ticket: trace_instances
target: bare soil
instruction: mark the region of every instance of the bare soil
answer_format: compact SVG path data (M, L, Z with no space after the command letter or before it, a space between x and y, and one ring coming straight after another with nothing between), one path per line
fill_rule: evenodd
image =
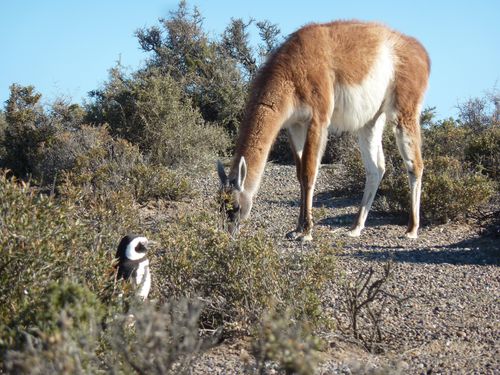
M336 172L331 166L323 166L318 177L315 200L315 237L337 248L339 268L348 276L368 267L380 267L391 258L393 263L392 293L408 298L403 304L388 309L383 321L384 340L377 354L369 353L347 335L339 332L326 332L321 335L329 342L329 349L321 353L322 360L317 370L317 374L388 373L434 374L463 373L491 374L500 373L500 238L474 223L422 226L418 240L405 239L406 218L374 210L368 216L367 227L359 238L346 237L346 233L355 216L360 196L339 196L332 193L341 183L341 171ZM268 163L260 191L255 200L251 218L242 231L264 230L283 252L314 251L314 246L284 239L285 234L296 226L299 190L294 167ZM210 373L229 374L244 373L252 364L248 340L236 339L224 342L199 358L192 371L197 374ZM198 184L200 205L206 199L212 199L218 187L216 171L209 178ZM335 309L342 289L332 280L330 311ZM267 373L279 373L271 363Z

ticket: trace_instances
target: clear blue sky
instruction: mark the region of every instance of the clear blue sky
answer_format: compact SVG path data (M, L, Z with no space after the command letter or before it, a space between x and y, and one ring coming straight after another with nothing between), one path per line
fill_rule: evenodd
M426 47L432 59L432 73L425 105L437 107L439 117L455 116L457 103L471 97L482 96L485 91L500 87L500 0L469 1L429 0L412 1L362 0L339 1L333 0L286 1L260 0L243 1L229 0L190 0L187 5L198 7L205 18L205 29L215 36L221 32L232 17L245 19L252 18L259 20L267 19L278 24L285 35L307 23L356 18L383 22L407 34L417 37ZM9 94L10 83L33 84L48 102L59 94L69 97L75 102L82 102L90 90L97 88L107 79L108 70L119 58L123 65L136 69L147 56L140 50L134 34L136 29L157 24L158 18L167 16L169 10L177 9L177 1L142 0L0 0L0 102L2 106Z

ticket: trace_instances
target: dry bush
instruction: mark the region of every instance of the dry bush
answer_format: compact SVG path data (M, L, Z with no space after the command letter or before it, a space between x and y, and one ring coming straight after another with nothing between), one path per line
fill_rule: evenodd
M263 373L267 366L275 362L279 369L289 374L313 374L319 361L318 350L322 349L324 345L320 339L312 333L312 331L308 325L302 322L297 322L288 311L278 313L274 310L266 313L258 326L258 332L253 342L252 349L254 355L256 359L256 364L254 368L249 367L249 372L259 373Z
M335 314L340 332L353 340L367 350L373 352L379 352L383 351L387 343L388 338L385 331L384 322L386 315L394 313L394 305L400 306L402 302L408 299L399 297L391 293L392 285L392 262L387 262L379 272L373 267L362 269L351 276L342 281L342 291L336 304Z
M212 339L202 339L199 334L199 319L202 308L199 302L184 300L173 301L157 307L150 303L137 305L126 314L118 316L111 324L107 334L107 340L110 346L110 353L104 354L112 364L112 370L127 373L134 372L140 374L179 374L190 373L190 367L197 356L215 343Z
M165 255L159 260L158 278L162 280L160 288L163 294L177 296L184 295L201 297L205 304L201 321L205 328L214 329L225 323L227 328L246 329L260 318L264 312L273 305L278 309L283 310L287 307L291 308L295 318L309 320L313 326L323 324L322 305L322 293L333 273L335 261L331 247L325 247L313 252L291 256L282 255L263 234L243 236L234 241L225 231L218 230L216 226L218 218L213 215L206 215L187 217L173 223L158 234L159 241L168 249Z
M58 135L53 143L44 147L40 152L40 169L45 171L46 176L60 174L58 178L65 185L71 184L81 188L88 194L106 194L111 191L131 194L135 200L141 203L151 199L164 199L177 200L191 196L191 188L186 180L165 167L147 163L137 147L122 139L115 140L111 136L106 127L91 127L83 126L79 131L65 132Z

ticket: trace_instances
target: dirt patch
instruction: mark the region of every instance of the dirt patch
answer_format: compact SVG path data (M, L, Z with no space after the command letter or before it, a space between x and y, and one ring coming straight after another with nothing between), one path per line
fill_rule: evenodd
M454 224L422 226L418 240L407 239L403 236L406 228L406 218L374 210L369 215L366 228L360 238L350 238L345 235L355 215L360 197L340 197L330 193L343 182L339 173L339 179L325 178L324 169L332 167L326 165L319 174L315 199L315 236L338 248L339 268L349 275L370 266L377 267L389 260L393 261L393 293L408 298L404 304L385 313L383 323L385 346L381 354L374 355L364 351L337 332L325 332L323 336L330 342L330 349L321 354L323 360L317 373L331 374L340 373L375 373L380 370L386 373L493 373L500 371L500 297L499 242L497 238L483 235L483 229L473 224ZM244 225L243 232L262 230L275 240L276 246L284 252L313 250L313 246L284 239L285 234L295 227L299 209L298 203L299 189L295 174L295 167L269 163L249 221ZM200 357L193 369L193 373L243 373L252 359L246 342L224 343ZM197 200L213 199L218 184L215 169L211 176L195 183L199 193ZM341 289L336 280L332 280L330 309L334 311ZM276 373L272 365L267 372Z

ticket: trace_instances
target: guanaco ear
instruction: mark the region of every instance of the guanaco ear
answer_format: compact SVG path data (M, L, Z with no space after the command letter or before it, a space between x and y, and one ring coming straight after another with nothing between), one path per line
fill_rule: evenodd
M237 186L236 186L238 190L243 191L244 189L244 183L246 178L247 172L247 165L244 157L242 156L239 163L238 169L237 182Z
M228 179L224 169L224 167L221 161L219 159L217 162L217 169L218 173L221 183L223 186L226 185Z

